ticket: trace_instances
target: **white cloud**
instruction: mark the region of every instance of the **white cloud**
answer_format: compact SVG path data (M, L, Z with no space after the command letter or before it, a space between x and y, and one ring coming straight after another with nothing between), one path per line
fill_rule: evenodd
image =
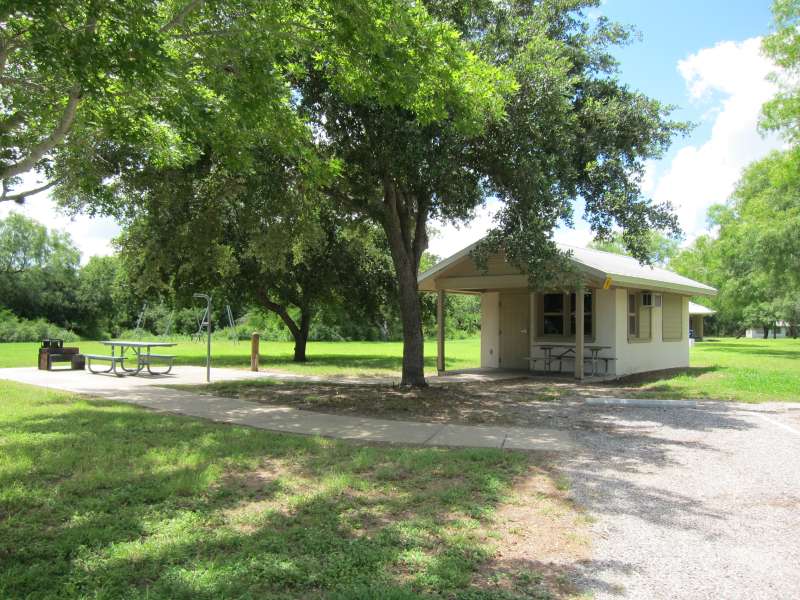
M59 210L56 204L50 198L47 191L27 198L24 204L20 205L13 202L0 202L0 219L13 212L22 214L39 222L48 228L68 232L81 253L84 265L92 255L111 255L114 250L111 244L111 239L120 233L120 229L114 220L106 217L91 218L84 215L70 217ZM26 178L24 190L33 187L27 184L36 180Z
M446 258L484 237L492 227L494 217L500 207L500 202L496 200L489 200L486 205L478 209L474 220L467 224L459 226L437 222L432 224L437 233L429 241L429 251L440 258ZM576 228L570 228L563 226L558 227L554 233L554 239L560 243L584 248L594 237L588 224L580 219L576 219Z
M500 207L500 202L496 200L490 200L483 206L478 208L472 221L460 226L435 221L431 224L437 233L429 240L429 252L441 258L446 258L484 237L492 226L494 217Z
M687 145L679 149L668 165L659 165L647 174L644 184L656 201L670 201L674 204L682 226L689 241L706 229L706 213L709 206L727 200L746 165L783 145L777 135L760 136L757 125L762 105L775 93L775 85L766 78L775 67L760 52L761 38L753 38L740 42L723 42L695 53L678 63L678 70L685 80L689 97L695 103L708 104L703 117L712 121L711 134L707 141L698 145Z

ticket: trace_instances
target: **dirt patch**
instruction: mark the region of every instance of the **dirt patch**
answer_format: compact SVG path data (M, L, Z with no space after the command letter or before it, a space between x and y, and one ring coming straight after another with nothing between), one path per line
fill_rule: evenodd
M489 591L506 591L510 597L550 599L574 597L579 590L573 584L576 563L589 557L588 519L570 498L568 481L550 467L550 456L530 454L528 463L495 501L488 503L483 491L472 488L468 478L458 473L433 478L431 473L419 473L409 479L393 461L389 473L383 473L384 462L375 462L370 469L359 471L359 483L349 483L332 495L321 480L296 471L289 462L271 461L251 470L225 473L219 484L227 493L239 496L239 501L221 511L224 524L237 532L255 535L266 526L272 531L297 519L308 519L316 513L299 513L293 499L298 494L304 496L320 494L328 504L326 510L335 512L340 535L349 535L355 540L376 540L407 535L412 553L387 563L385 567L398 584L419 585L419 577L428 562L448 563L453 557L453 544L483 556L471 570L470 586ZM456 500L444 492L459 489L465 496Z
M226 523L236 531L248 533L257 530L259 524L253 520L257 515L278 512L288 514L281 496L287 492L287 482L293 471L286 465L277 461L270 461L255 469L244 471L231 471L224 474L217 485L217 489L224 488L226 492L240 497L239 501L221 511L221 515Z
M604 385L578 385L572 382L522 378L495 382L480 382L435 384L423 389L410 389L384 385L309 383L264 383L252 382L215 390L215 394L271 405L291 406L298 409L325 413L433 423L456 423L472 425L507 425L585 430L608 430L612 425L596 421L593 409L584 406L582 399L588 396L624 395L632 390L625 388L610 388Z
M590 558L589 518L577 507L569 496L568 483L559 476L542 468L536 468L533 472L519 479L514 489L514 499L498 508L492 531L496 549L494 556L481 567L474 578L475 585L489 589L501 589L510 593L524 592L534 598L571 597L580 592L574 582L574 569L576 563Z

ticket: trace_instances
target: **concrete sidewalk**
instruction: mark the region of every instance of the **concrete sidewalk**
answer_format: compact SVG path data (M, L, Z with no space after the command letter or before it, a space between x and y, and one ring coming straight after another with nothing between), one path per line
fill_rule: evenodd
M0 369L0 379L57 389L130 403L156 410L281 432L365 441L415 445L495 448L523 450L568 451L574 447L568 431L557 429L493 426L473 426L425 423L324 414L287 407L266 406L233 398L224 398L161 387L176 384L202 384L205 380L205 368L180 366L174 375L123 377L93 375L83 371L40 371L34 368ZM214 381L253 379L272 375L231 369L214 369L211 376Z

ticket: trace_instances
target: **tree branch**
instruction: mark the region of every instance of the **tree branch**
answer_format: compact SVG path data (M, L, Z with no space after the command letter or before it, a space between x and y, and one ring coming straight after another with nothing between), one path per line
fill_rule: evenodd
M15 85L36 90L46 90L45 86L36 82L21 78L15 77L0 76L0 84L7 85Z
M33 146L27 156L21 160L8 166L0 172L0 178L5 180L23 173L29 170L48 152L63 141L73 124L81 97L81 85L76 83L72 87L69 93L67 104L57 126L49 136L37 144Z
M12 114L5 119L0 122L0 133L7 133L12 131L24 122L24 114L20 111L19 111Z
M422 200L417 197L417 208L415 216L416 221L414 238L413 243L414 258L416 267L418 270L422 255L428 246L427 222L428 212L428 202Z
M190 0L183 8L174 15L172 19L165 24L160 29L160 33L165 33L177 27L181 26L188 15L203 4L204 0Z
M41 186L21 192L17 192L9 195L5 180L3 183L3 188L2 193L0 196L0 202L7 201L13 201L22 204L26 198L47 190L59 183L60 180L53 180Z
M280 316L283 321L289 329L292 334L295 338L299 337L301 332L300 328L291 317L288 313L285 306L271 301L268 296L263 290L259 290L257 294L261 303L264 307Z

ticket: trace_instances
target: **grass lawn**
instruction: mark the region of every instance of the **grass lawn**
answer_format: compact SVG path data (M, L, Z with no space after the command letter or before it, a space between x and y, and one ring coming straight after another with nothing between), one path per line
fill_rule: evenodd
M750 402L777 401L800 401L800 340L785 339L771 340L720 338L708 338L691 349L691 368L676 374L643 377L625 382L620 394L642 397L714 399ZM399 342L309 342L310 363L302 364L293 363L291 342L262 342L262 366L266 369L277 369L316 375L399 375L403 345ZM447 369L456 369L479 366L480 342L478 338L447 341ZM214 364L219 366L249 368L249 343L214 340L213 344ZM38 345L34 343L0 343L0 367L34 366ZM176 346L177 364L204 365L205 344L184 340ZM430 373L435 372L435 342L431 341L426 344L426 366ZM81 349L86 352L104 352L103 348L98 342L79 342Z
M348 375L399 375L402 361L402 342L309 342L307 351L310 361L305 364L293 363L293 342L262 341L260 346L261 354L260 365L266 369L277 369L317 375L331 374ZM212 340L213 365L220 367L249 368L250 343L246 341L235 343L229 340ZM460 369L480 366L480 338L447 341L447 369ZM8 367L35 366L39 343L0 343L0 368ZM177 355L176 364L205 365L206 342L195 342L186 338L176 339L178 345L168 351ZM435 373L436 341L425 342L426 370ZM108 353L108 348L97 342L82 341L69 345L77 345L85 353Z
M800 339L753 339L707 338L702 342L696 343L691 352L691 368L677 375L638 382L635 395L642 397L685 398L731 400L745 402L786 401L800 402Z
M566 498L567 484L531 455L493 450L458 450L372 446L281 434L159 414L120 403L83 399L70 394L0 381L0 598L157 598L384 599L440 598L474 600L570 597L569 565L586 556L585 518Z

